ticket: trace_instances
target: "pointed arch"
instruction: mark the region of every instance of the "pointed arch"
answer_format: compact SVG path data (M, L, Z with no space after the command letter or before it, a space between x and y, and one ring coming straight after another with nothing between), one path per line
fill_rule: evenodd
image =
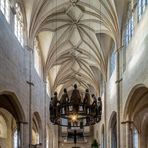
M132 104L134 100L137 101L135 100L136 98L135 99L134 94L137 94L135 93L139 91L140 93L140 90L146 91L147 87L143 84L138 84L134 86L131 90L128 96L127 100L125 104L124 109L123 119L126 120L126 118L129 118L127 116L129 112L130 105Z
M21 104L18 98L14 92L6 91L0 91L0 99L1 97L0 102L0 107L1 107L7 110L13 115L16 120L16 121L21 122L25 122L26 120L25 113Z
M110 117L108 128L109 138L110 148L117 148L117 113L114 111L113 111Z

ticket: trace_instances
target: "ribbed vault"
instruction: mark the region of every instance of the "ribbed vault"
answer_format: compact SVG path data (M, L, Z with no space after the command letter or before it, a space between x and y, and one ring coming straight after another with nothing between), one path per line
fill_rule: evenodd
M107 76L107 70L108 56L110 52L110 46L103 46L103 45L114 42L118 45L119 35L119 29L118 16L116 12L116 8L113 0L37 0L31 1L32 5L32 9L30 4L30 0L25 0L24 2L26 7L28 26L28 35L30 39L30 45L34 44L33 43L34 36L39 36L40 43L44 68L45 76L48 76L50 84L51 92L56 90L60 93L66 87L70 92L74 83L78 84L80 89L84 91L84 89L88 88L97 95L99 94L99 76L101 72L105 80ZM101 34L106 34L103 36L107 36L106 43L99 40L99 36L101 39ZM103 47L107 47L109 49L103 49Z

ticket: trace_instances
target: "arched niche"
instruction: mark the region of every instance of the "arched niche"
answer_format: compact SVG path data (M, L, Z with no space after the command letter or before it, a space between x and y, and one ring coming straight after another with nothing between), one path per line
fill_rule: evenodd
M110 118L109 123L108 129L109 137L109 142L110 148L117 148L117 113L114 111L113 111Z
M9 148L14 147L14 140L13 133L14 129L18 129L17 130L19 134L18 138L20 141L21 137L21 132L19 126L16 126L20 123L26 122L25 121L25 115L22 107L19 101L19 100L15 94L9 91L1 91L0 94L0 105L1 127L2 125L1 129L3 133L2 134L0 141L0 147L7 148ZM20 142L16 147L19 147L22 143Z
M11 113L13 115L17 122L24 122L26 121L25 116L24 110L23 109L16 95L12 92L6 91L2 91L4 92L0 92L0 107L5 109Z
M0 146L4 148L10 148L12 147L14 143L13 138L13 130L16 129L17 129L18 133L18 139L21 140L21 136L22 136L20 132L20 123L24 123L26 120L24 111L20 103L18 98L17 97L13 92L7 91L0 91L0 113L5 117L5 121L7 126L7 138L5 142L3 138L3 143L1 140L1 144ZM22 141L20 141L17 146L18 147L24 142ZM11 118L11 122L10 120Z
M37 128L36 130L33 124L32 133L32 145L36 145L39 144L39 134Z
M104 124L103 124L101 128L101 148L105 148L105 137Z
M13 131L16 130L17 126L16 125L16 121L12 114L10 112L3 108L0 108L0 147L5 148L9 148L14 147L12 148L17 148L17 146L15 147L13 146L15 141L14 142L14 138Z
M147 148L148 146L148 110L148 88L145 86L141 84L134 86L130 93L125 106L124 111L124 119L126 123L129 123L129 131L126 131L130 133L128 139L130 146L133 146L137 148L141 147L143 148ZM136 139L133 137L137 137L138 137L137 140L133 140ZM137 132L137 135L135 136L135 135ZM138 131L136 132L134 131Z
M32 120L32 145L41 145L42 143L42 124L40 116L38 112L34 112Z

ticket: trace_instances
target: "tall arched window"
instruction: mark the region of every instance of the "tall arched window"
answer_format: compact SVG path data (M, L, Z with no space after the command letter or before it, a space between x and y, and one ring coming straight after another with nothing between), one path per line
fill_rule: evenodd
M127 21L126 28L126 44L125 42L126 46L127 47L133 35L134 31L134 20L132 15Z
M18 134L16 129L13 134L13 148L17 148L18 146Z
M39 144L39 134L36 130L32 129L32 144L35 145Z
M111 122L111 148L117 148L117 119L116 114L115 114L112 119Z
M115 68L115 48L114 43L111 50L110 61L110 76L111 76Z
M138 12L137 10L138 16L138 23L141 19L143 13L144 13L147 3L148 5L148 0L139 0L136 2L138 2L137 6L139 6L137 8Z
M133 148L138 148L138 132L136 128L134 128L133 131Z
M18 3L16 3L15 8L16 12L15 16L14 25L15 29L14 27L15 31L15 34L17 38L21 44L22 46L24 42L23 37L23 32L24 28L23 30L24 26L23 21L23 16L21 10L21 9Z
M104 126L103 124L102 130L101 143L101 148L105 148L105 144L104 135Z
M8 0L0 0L0 9L6 18L7 21L10 22L10 1Z
M131 3L129 3L128 7L128 11L126 23L125 38L125 46L127 47L133 35L134 31L134 19L131 6Z
M33 145L37 145L40 144L41 140L40 142L41 138L41 130L42 132L41 125L40 121L41 122L39 115L38 114L38 113L35 112L33 116L32 122L33 120L32 125L32 143Z
M50 85L49 78L47 78L47 85L46 89L48 96L51 96L50 91Z
M42 67L41 56L40 51L39 42L37 38L35 38L34 43L34 66L36 70L36 72L37 72L40 77L42 73Z

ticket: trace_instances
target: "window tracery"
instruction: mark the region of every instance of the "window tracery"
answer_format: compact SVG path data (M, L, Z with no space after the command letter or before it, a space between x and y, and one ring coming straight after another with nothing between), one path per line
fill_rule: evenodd
M23 21L23 16L21 10L21 9L18 3L16 3L15 7L16 13L14 19L14 24L15 34L17 38L21 44L22 46L24 42L23 37L23 30L24 26Z
M128 11L126 23L125 38L125 46L127 47L134 33L134 18L132 10L131 3L129 3L128 7Z
M130 41L133 36L134 32L135 24L137 24L137 19L139 23L139 21L140 21L145 10L147 5L148 5L148 0L137 0L136 2L136 6L135 4L133 9L131 3L133 2L134 4L134 0L130 2L128 6L128 11L126 24L125 35L125 47L127 47Z

